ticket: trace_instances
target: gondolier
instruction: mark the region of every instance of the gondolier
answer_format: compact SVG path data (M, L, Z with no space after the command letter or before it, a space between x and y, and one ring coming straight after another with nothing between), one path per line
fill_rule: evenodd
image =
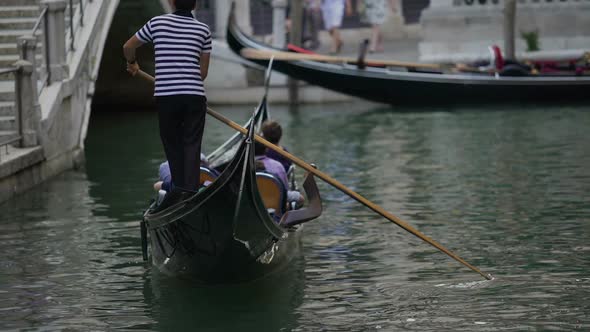
M164 200L163 208L173 203L182 197L197 190L199 182L199 159L207 106L206 96L203 82L207 76L212 45L210 28L193 17L192 12L196 6L196 0L170 0L175 13L158 16L151 19L133 36L124 44L124 55L127 61L127 69L133 76L140 70L136 60L136 49L146 43L153 43L155 50L156 76L155 93L159 119L160 135L172 174L172 188Z

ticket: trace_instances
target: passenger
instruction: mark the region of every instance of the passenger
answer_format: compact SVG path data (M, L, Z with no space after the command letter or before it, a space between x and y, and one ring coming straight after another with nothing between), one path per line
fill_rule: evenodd
M275 145L288 152L288 150L284 147L279 145L280 140L282 136L282 128L278 122L269 120L262 124L262 136L271 143ZM287 173L292 164L292 162L275 151L267 148L266 156L279 162L282 164Z
M289 190L289 186L287 176L285 171L283 165L277 161L268 157L266 154L266 147L260 143L256 142L255 145L255 155L257 171L263 167L265 172L275 176L280 180L283 185L284 189L287 193L287 203L294 202L301 206L304 202L304 197L299 191Z
M168 160L159 165L159 180L155 183L153 187L156 192L163 190L167 192L171 190L172 178L169 164ZM207 159L205 155L201 152L200 159L200 165L208 168L209 164ZM207 181L203 185L208 186L211 182Z

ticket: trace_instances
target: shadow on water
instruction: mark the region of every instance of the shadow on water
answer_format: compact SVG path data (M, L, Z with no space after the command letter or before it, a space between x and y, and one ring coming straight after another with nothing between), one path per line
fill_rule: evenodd
M86 154L86 171L88 178L93 184L90 189L90 194L100 205L96 206L95 213L115 218L123 217L127 219L138 220L142 212L146 208L153 193L152 185L157 178L158 165L165 160L158 134L157 114L153 112L119 112L93 115L91 119L91 125L86 143L86 149L91 152Z
M151 276L144 285L144 298L151 308L152 314L156 322L155 327L160 331L187 331L191 330L206 331L289 331L295 328L297 319L296 309L303 303L305 283L304 269L305 263L301 254L294 258L289 266L261 279L245 283L213 286L197 285L189 281L170 278L159 273L155 268L151 270Z

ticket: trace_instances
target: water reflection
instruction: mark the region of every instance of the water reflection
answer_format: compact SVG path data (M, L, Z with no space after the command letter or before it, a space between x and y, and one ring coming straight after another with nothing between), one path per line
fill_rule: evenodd
M271 331L292 330L296 325L297 317L295 311L303 301L303 292L305 285L303 273L304 262L303 256L296 257L290 266L283 270L255 281L241 284L218 286L210 286L196 285L186 281L168 278L153 271L153 278L147 280L144 289L145 299L152 309L154 317L157 321L156 328L160 331L183 331L197 329L201 331Z
M306 226L301 255L288 270L251 283L219 287L205 287L163 277L141 261L137 221L150 198L158 164L163 160L155 113L94 113L87 143L87 170L69 172L0 206L0 295L0 329L89 330L130 329L156 331L183 330L297 331L496 330L589 330L590 258L590 168L590 111L587 106L523 109L489 108L395 113L381 107L371 108L364 104L302 106L298 112L289 112L288 107L272 106L271 114L283 124L286 134L283 144L295 153L405 220L498 279L492 282L482 282L480 277L325 184L319 184L325 204L325 215ZM203 150L210 151L233 132L209 118ZM250 114L254 106L218 109L234 120L242 123Z
M138 308L142 310L144 306L137 294L137 280L142 277L145 271L143 266L137 262L136 225L104 217L95 216L92 212L95 202L88 193L91 185L82 172L69 172L3 205L0 223L1 250L4 254L0 266L2 300L0 328L5 329L45 328L49 330L68 328L75 329L119 327L150 319L137 313ZM136 316L130 315L123 321L104 321L114 313L135 312Z

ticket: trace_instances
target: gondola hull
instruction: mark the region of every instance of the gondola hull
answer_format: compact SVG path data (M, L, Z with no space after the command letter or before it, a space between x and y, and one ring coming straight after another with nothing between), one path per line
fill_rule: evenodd
M317 218L321 213L321 201L313 177L307 176L304 184L311 208L297 210L295 214L287 212L283 217L284 224L280 224L270 216L258 191L254 158L253 128L247 137L243 137L239 142L239 148L234 149L229 146L222 151L235 151L234 155L217 179L207 187L174 205L160 211L153 204L146 212L143 219L149 238L152 263L163 273L207 283L229 283L255 279L271 272L286 264L299 252L302 227L301 223ZM248 127L255 128L254 122L261 117L261 112L266 111L266 97ZM220 153L217 160L223 160L224 153Z
M473 104L521 101L546 102L569 102L579 100L590 100L590 76L540 76L506 77L483 74L449 74L412 71L394 71L386 68L370 67L361 69L354 65L331 64L312 61L288 61L274 60L273 69L299 80L335 91L373 101L396 105L410 104L415 105L432 105ZM237 55L244 48L252 48L260 50L277 50L252 39L240 30L232 13L229 20L227 31L227 43ZM264 66L267 60L251 60Z
M250 144L243 143L235 158L217 180L203 191L168 209L153 213L148 211L144 217L149 229L151 243L153 264L166 274L190 278L209 283L232 282L252 279L264 275L288 259L298 247L297 241L299 230L282 228L271 219L257 194L256 181L253 175L250 154Z

